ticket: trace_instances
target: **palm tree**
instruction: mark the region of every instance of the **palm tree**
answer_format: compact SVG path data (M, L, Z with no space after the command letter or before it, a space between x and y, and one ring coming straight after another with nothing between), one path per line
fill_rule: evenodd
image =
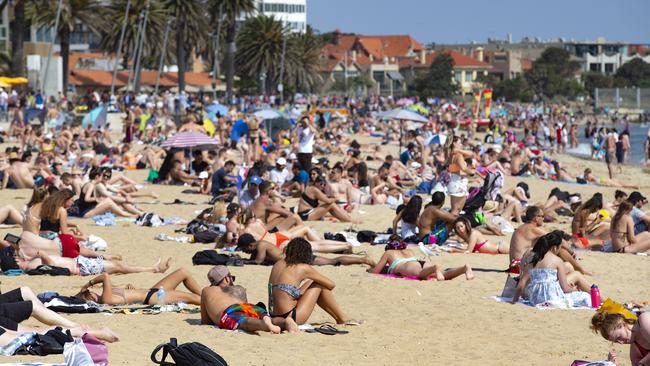
M163 0L161 4L166 8L170 15L174 16L176 20L176 46L178 73L179 92L184 91L185 87L185 72L187 68L187 56L193 51L197 54L203 52L206 47L208 36L205 30L208 28L207 13L205 10L207 6L206 0Z
M237 21L242 14L247 15L251 13L255 10L255 2L252 0L210 0L211 6L211 13L218 14L220 8L223 4L224 19L227 23L225 38L226 48L225 58L226 68L226 99L229 104L233 93L233 84L235 72L235 58L237 51L236 43L237 37Z
M307 27L306 33L294 33L290 36L285 57L285 70L287 70L286 77L286 84L294 86L297 91L303 91L310 92L313 87L322 79L319 74L319 56L322 49L322 44L320 40L314 33L312 27Z
M25 0L16 0L13 4L14 18L10 25L11 33L11 45L12 55L10 73L13 76L23 76L25 72L24 57L24 40L25 30L27 26L25 15ZM8 0L3 0L2 8L6 7Z
M150 5L145 37L145 41L143 44L143 54L149 56L160 55L164 32L168 15L167 11L162 5L160 1L151 1ZM125 14L126 7L128 0L113 0L106 10L105 17L109 23L109 27L105 29L102 35L102 41L101 46L104 51L117 53ZM128 68L128 59L136 56L131 54L135 44L138 31L139 21L140 14L144 12L146 7L146 1L135 1L131 0L121 53L122 56L123 68ZM170 47L168 47L168 53L170 53Z
M60 43L63 67L63 89L65 94L67 92L69 67L70 37L77 23L80 22L84 24L92 31L98 34L103 27L104 21L102 15L104 7L99 0L62 0L61 15L59 22L59 29L56 30ZM26 12L26 17L31 18L32 24L44 27L54 27L56 19L58 4L58 0L32 0L27 3Z
M240 72L251 75L266 75L265 83L261 88L264 93L272 86L276 84L281 62L283 42L283 38L288 36L288 28L283 27L282 23L271 17L260 15L247 20L238 35L237 40L240 46L236 56L236 62L241 68ZM290 51L285 54L289 55Z

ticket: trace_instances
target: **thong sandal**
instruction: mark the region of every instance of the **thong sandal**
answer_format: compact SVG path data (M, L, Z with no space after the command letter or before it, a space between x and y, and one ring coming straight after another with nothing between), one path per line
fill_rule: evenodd
M336 328L331 325L322 325L319 327L315 328L306 330L307 333L318 333L326 335L346 334L350 333L348 332L350 331L340 330Z

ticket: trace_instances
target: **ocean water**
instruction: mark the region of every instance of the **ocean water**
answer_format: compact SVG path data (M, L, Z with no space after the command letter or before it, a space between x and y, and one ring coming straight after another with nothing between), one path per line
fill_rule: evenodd
M638 165L642 164L644 157L644 146L650 125L630 123L629 127L631 151L625 164ZM591 139L586 139L584 133L584 126L580 126L578 129L578 136L580 143L587 143L589 147L589 151L590 153ZM615 125L606 125L603 127L616 128L619 133L624 130L624 125L620 124Z

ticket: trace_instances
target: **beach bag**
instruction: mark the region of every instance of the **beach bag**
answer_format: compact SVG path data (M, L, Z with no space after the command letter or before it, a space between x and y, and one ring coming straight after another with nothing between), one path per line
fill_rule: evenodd
M154 213L149 212L142 215L137 218L135 223L140 226L155 227L162 226L164 222L164 220L158 215Z
M156 364L163 366L227 366L227 362L219 355L203 344L196 342L185 343L179 346L176 338L171 338L169 343L161 344L154 349L151 355L151 360ZM162 350L163 354L161 359L157 361L156 356ZM173 359L174 363L165 361L168 355Z
M509 274L504 285L503 291L502 292L501 297L511 298L514 296L516 288L518 284L518 279L517 279Z
M64 334L61 327L56 328L51 330L44 334L36 334L31 342L22 346L16 350L15 354L24 355L34 355L43 356L53 354L62 354L64 351L64 345L69 342L73 342L74 341L68 329Z
M85 333L81 339L75 339L74 342L65 343L63 354L67 366L103 366L108 365L108 352L107 348L103 343L93 336Z
M191 260L194 265L215 265L238 266L243 266L243 261L237 256L229 256L224 254L220 254L213 250L206 250L195 253Z

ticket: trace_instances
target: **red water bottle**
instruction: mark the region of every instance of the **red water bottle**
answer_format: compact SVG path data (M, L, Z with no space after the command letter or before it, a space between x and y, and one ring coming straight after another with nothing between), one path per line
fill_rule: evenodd
M599 308L601 304L601 300L600 293L598 286L594 283L591 287L591 298L592 308L596 308L595 309Z

